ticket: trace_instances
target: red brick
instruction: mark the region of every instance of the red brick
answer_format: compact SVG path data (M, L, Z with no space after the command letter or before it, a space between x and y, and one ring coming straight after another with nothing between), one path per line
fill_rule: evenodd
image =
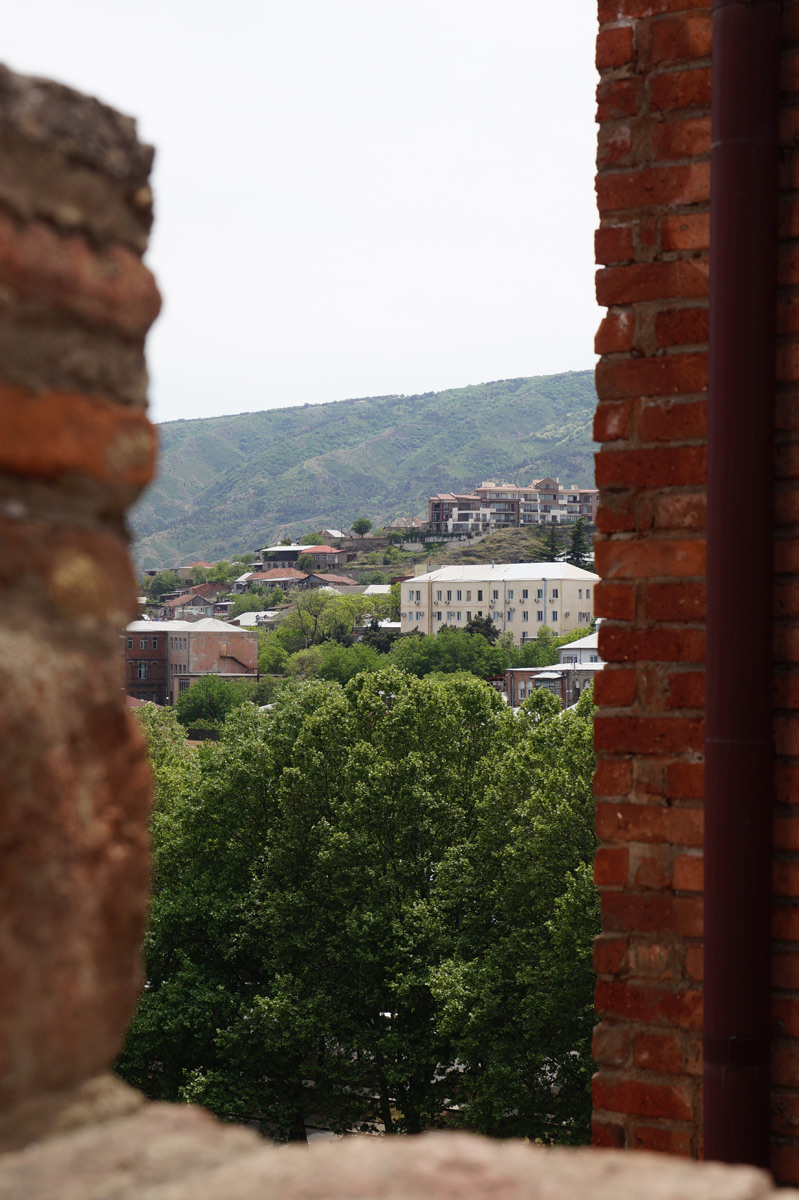
M621 21L627 18L640 18L655 15L682 11L689 7L693 7L694 0L599 0L598 13L600 25L613 22Z
M595 718L594 725L596 749L622 753L667 755L701 750L704 745L704 724L700 718L669 717L619 717L605 716L600 711Z
M785 1093L784 1091L772 1093L771 1130L773 1135L795 1137L799 1128L799 1095Z
M672 867L672 882L675 890L680 891L702 892L704 886L703 863L703 856L699 854L680 854L674 860Z
M777 816L774 821L774 844L775 848L786 851L799 851L799 818L795 817Z
M142 338L159 313L160 298L153 276L136 254L116 244L98 252L83 235L60 236L52 227L34 221L21 228L0 213L0 284L23 298L47 303L97 325L112 326L127 337Z
M75 472L102 482L140 489L149 482L154 469L156 448L155 430L142 411L115 404L101 397L54 391L33 394L20 387L0 384L0 469L38 479L56 479Z
M622 982L598 980L595 993L595 1007L599 1015L678 1028L701 1030L703 998L701 992L687 989L677 992L661 988Z
M671 111L683 109L709 108L711 99L711 71L709 67L700 67L690 69L673 71L651 76L649 81L650 106L652 111Z
M654 159L667 160L686 158L697 158L710 153L710 118L705 116L654 123L650 124L650 143Z
M629 851L622 847L599 847L596 852L594 864L594 881L597 887L614 886L625 886L628 880Z
M799 247L793 242L781 244L778 253L778 284L786 286L792 286L799 282Z
M626 309L609 311L602 321L595 337L595 353L600 354L629 351L633 346L635 327L635 321L633 313Z
M703 709L705 701L705 678L704 671L686 671L669 673L667 677L667 704L669 708L676 709L690 708Z
M795 41L799 40L799 7L794 3L782 4L781 17L781 40L784 42Z
M779 995L772 995L771 1011L775 1027L775 1035L795 1038L799 1038L799 998Z
M594 440L598 442L605 442L628 439L630 435L630 401L625 401L599 402L595 411L593 428Z
M643 578L704 576L705 567L705 542L697 539L661 538L643 538L628 540L598 541L595 546L595 557L596 569L603 579L626 578L639 579Z
M681 580L677 582L647 582L645 592L646 615L648 620L673 622L684 621L700 621L704 619L706 611L706 585L702 583L694 583Z
M799 716L795 717L776 716L773 724L775 747L777 754L795 757L799 755Z
M593 1082L593 1099L595 1108L613 1112L620 1112L650 1117L659 1117L687 1121L693 1117L689 1092L683 1087L676 1085L663 1085L631 1080L616 1082L605 1081L600 1074Z
M776 363L777 380L783 382L796 382L799 378L799 346L789 343L777 346Z
M704 447L698 446L626 450L605 450L596 455L596 482L599 487L649 488L696 485L704 483L706 478L706 452Z
M643 980L657 981L661 986L674 978L672 963L674 956L674 945L661 942L653 942L650 935L635 935L630 938L629 965L629 974L637 979L639 983ZM666 932L666 937L670 937L672 944L675 938Z
M628 794L632 785L632 772L629 760L604 759L597 759L594 774L594 795L624 796Z
M633 236L633 226L628 224L614 224L604 226L595 231L595 254L596 262L602 264L629 262L634 257Z
M667 771L667 786L668 796L672 799L701 799L704 795L704 762L676 762L668 764ZM702 845L701 837L698 842L684 844Z
M686 214L667 214L662 218L661 227L662 247L665 252L674 251L705 250L709 247L709 212L701 212Z
M603 400L618 396L655 396L679 393L694 393L707 390L707 355L703 351L623 360L602 360L596 366L596 382L598 397ZM678 432L665 432L648 437L642 433L643 440L671 440L680 436ZM701 433L685 434L697 438Z
M770 1168L776 1179L781 1185L794 1185L799 1184L799 1146L773 1143L771 1150Z
M600 82L597 88L597 120L603 122L632 116L639 111L641 104L641 80L635 77Z
M618 620L633 620L635 613L635 585L628 582L620 582L614 583L603 580L596 585L594 595L595 611L598 616Z
M683 1054L681 1044L678 1038L671 1034L638 1033L634 1040L634 1064L641 1069L666 1074L680 1074L683 1063Z
M775 767L775 798L779 804L799 804L799 766L792 763L776 762Z
M656 205L685 206L709 201L710 191L710 163L702 161L643 168L630 171L601 171L596 180L597 204L600 213L625 211L646 208Z
M779 619L799 617L799 580L779 580L775 582L773 594L775 616Z
M596 1149L605 1148L617 1150L623 1148L625 1144L625 1136L623 1127L619 1124L593 1119L591 1129L591 1146Z
M663 890L669 888L670 884L668 872L660 856L656 855L644 855L638 859L634 879L634 887L646 890Z
M609 666L597 675L594 685L594 698L597 705L609 707L626 707L634 704L636 693L636 674L634 670L628 669L614 669Z
M703 897L679 897L657 892L642 893L602 892L601 899L603 928L609 932L646 932L655 933L673 931L687 937L701 937L703 930Z
M674 1156L687 1157L694 1157L692 1147L692 1133L688 1130L657 1126L639 1125L633 1131L632 1145L634 1149L662 1153Z
M701 809L683 809L647 804L631 804L598 801L595 814L597 836L604 841L612 839L648 843L666 843L676 846L703 847L703 814Z
M640 301L663 300L671 298L688 298L705 297L708 292L708 279L707 258L693 260L677 260L665 262L643 263L604 267L597 272L596 282L597 302L604 306L622 305Z
M781 239L799 237L799 202L791 196L782 195L780 199L778 232Z
M705 635L703 630L688 628L672 629L657 627L649 629L631 631L602 625L599 637L600 655L607 663L622 662L703 662L705 655Z
M782 91L794 93L799 91L799 53L795 51L782 54L780 66L780 86Z
M772 1045L772 1083L777 1086L795 1088L799 1074L799 1052L794 1044L781 1044L777 1043Z
M671 62L709 57L711 52L712 30L712 21L710 16L690 16L682 15L653 23L650 50L651 62L660 64Z
M652 402L644 399L640 404L638 418L638 431L640 439L645 442L664 442L696 440L705 438L707 430L707 401L668 401Z
M691 980L699 982L703 981L704 954L702 946L694 944L686 947L685 960L685 970Z
M787 904L778 902L772 911L772 936L775 941L794 942L799 942L799 912L793 904Z
M779 860L773 863L772 874L773 895L799 899L799 862L794 862Z
M617 974L624 968L628 952L628 939L617 935L601 934L595 939L594 946L593 963L595 972L599 975L604 974Z
M655 321L655 333L658 344L662 346L706 344L708 339L708 308L688 308L686 309L668 310L657 314Z
M631 61L633 57L633 29L631 25L607 29L603 29L599 31L596 42L596 66L598 71L620 67Z
M623 532L632 532L636 526L636 511L635 496L633 492L612 491L606 490L601 494L597 517L597 527L601 534L609 534Z
M620 167L628 167L634 164L637 160L634 150L634 139L633 124L629 122L614 122L601 125L597 137L597 146L596 161L598 169L602 171L609 168Z
M617 1026L603 1021L593 1031L592 1051L594 1059L599 1063L606 1066L620 1066L626 1063L630 1056L631 1042L630 1034L627 1026Z
M794 992L799 990L799 954L794 952L779 952L774 954L772 968L772 979L774 987ZM787 941L791 939L781 939L781 941Z
M650 529L689 532L704 532L706 525L706 495L703 487L701 490L673 492L663 491L648 497L642 497L639 502L637 516L637 531L644 532Z
M777 573L783 572L794 574L799 574L799 539L787 537L780 537L775 542L775 553L774 568Z
M799 478L799 445L792 443L788 444L778 444L775 449L775 471L777 479L786 480ZM777 563L775 557L775 569L779 570Z

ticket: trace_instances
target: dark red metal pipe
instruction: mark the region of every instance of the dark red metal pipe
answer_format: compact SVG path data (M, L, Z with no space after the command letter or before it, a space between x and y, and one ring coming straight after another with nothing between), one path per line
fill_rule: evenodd
M709 365L705 905L704 1157L764 1166L769 1164L771 889L773 764L772 691L772 579L774 412L776 331L780 2L776 0L714 0L711 180L711 247Z

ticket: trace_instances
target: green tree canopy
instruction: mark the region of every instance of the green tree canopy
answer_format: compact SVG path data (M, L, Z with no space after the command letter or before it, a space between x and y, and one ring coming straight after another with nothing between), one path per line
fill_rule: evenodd
M583 568L588 561L590 553L590 543L583 518L579 518L571 528L568 550L566 556L566 561L576 567Z
M351 528L352 532L358 536L362 537L372 529L372 523L368 518L362 517L353 521Z
M199 1101L224 1117L256 1121L280 1138L301 1137L309 1111L340 1131L360 1128L415 1132L447 1120L493 1134L515 1133L552 1140L585 1140L587 1127L592 981L589 955L597 918L589 868L593 850L591 707L587 696L566 715L547 693L536 693L515 716L490 687L464 675L421 679L390 669L356 675L345 687L320 680L283 689L270 716L244 704L227 719L219 744L202 750L159 788L154 834L156 872L152 915L146 943L148 980L119 1065L122 1076L154 1097Z
M214 674L208 674L198 680L179 696L176 706L178 720L185 726L200 725L205 721L215 722L222 721L232 709L243 703L248 697L244 687L240 687L238 681L225 680Z

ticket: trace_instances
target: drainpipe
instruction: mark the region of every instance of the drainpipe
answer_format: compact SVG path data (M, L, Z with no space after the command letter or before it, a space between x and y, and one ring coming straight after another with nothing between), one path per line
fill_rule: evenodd
M776 0L714 0L711 180L711 252L709 362L705 904L704 1157L765 1167L769 1164L770 984L773 760L772 699L773 446L775 375L780 3ZM751 505L739 504L745 486ZM759 597L754 614L751 595Z

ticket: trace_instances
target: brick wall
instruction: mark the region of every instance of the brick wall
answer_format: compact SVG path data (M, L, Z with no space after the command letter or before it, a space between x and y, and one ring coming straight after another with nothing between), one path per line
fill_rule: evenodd
M609 309L598 333L597 481L601 489L596 612L604 617L599 650L608 665L597 681L597 828L601 843L595 867L603 903L603 932L597 943L595 1144L701 1155L702 889L703 704L706 363L708 273L711 12L709 5L679 0L600 0L597 63L601 77L598 93L598 299ZM795 663L799 662L798 514L799 444L796 386L799 376L797 145L799 141L799 4L783 3L782 177L776 466L777 474L775 737L778 756L775 837L773 1166L782 1182L799 1182L799 923L795 917L799 887L799 726ZM757 594L772 581L741 581L752 588L752 621L758 620ZM730 654L746 654L746 629Z
M37 1096L75 1085L104 1069L113 1057L140 986L139 945L146 901L148 865L146 830L149 778L141 741L127 721L120 681L120 632L138 613L123 514L149 478L154 464L155 438L146 416L145 332L158 311L160 298L142 257L152 216L148 174L153 152L136 142L134 122L62 86L13 75L0 66L0 668L2 775L0 841L7 858L0 873L0 905L4 920L0 951L0 1113Z
M596 612L601 617L600 654L608 664L596 682L597 828L601 843L595 866L603 903L603 932L596 945L598 1027L594 1047L599 1069L594 1086L595 1144L698 1155L701 1141L702 805L705 472L710 116L710 8L677 0L600 0L597 63L601 77L599 88L597 295L609 311L598 332L596 439L602 443L596 466L601 498L598 520Z

